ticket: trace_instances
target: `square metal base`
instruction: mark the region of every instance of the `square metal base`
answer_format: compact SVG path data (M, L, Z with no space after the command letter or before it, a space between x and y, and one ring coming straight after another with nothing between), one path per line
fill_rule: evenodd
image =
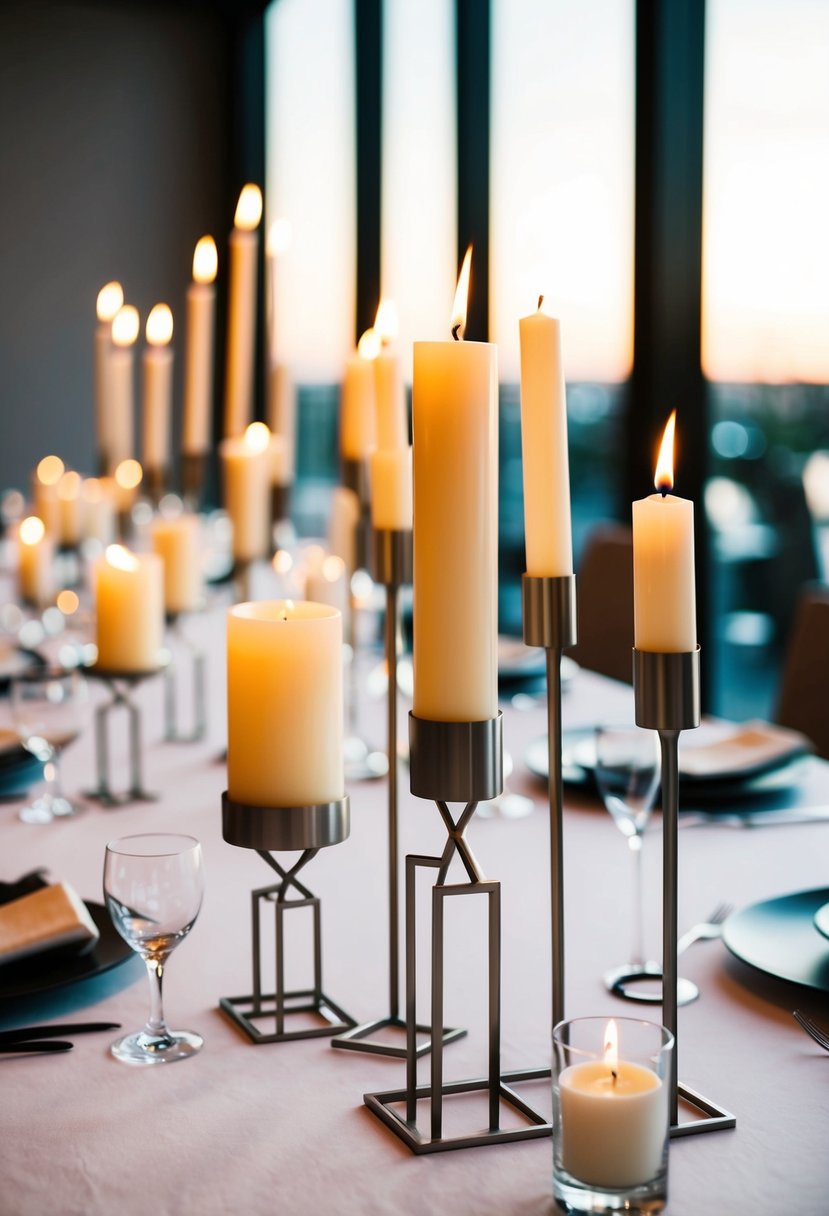
M406 1023L401 1017L388 1017L362 1024L333 1039L331 1043L332 1048L385 1056L401 1059L407 1059L407 1048L405 1044L397 1046L369 1038L371 1034L386 1029L399 1029L406 1032ZM416 1024L416 1032L429 1036L417 1048L415 1054L418 1059L426 1055L432 1048L431 1027L427 1025ZM443 1046L455 1041L468 1034L464 1028L444 1028L442 1036Z
M260 1008L256 1010L253 995L220 998L219 1007L248 1037L255 1044L264 1044L330 1036L357 1026L355 1020L322 992L317 1000L311 989L285 993L285 1001L304 1001L284 1008L284 1014L286 1018L292 1015L312 1013L321 1016L327 1024L322 1026L298 1030L267 1033L260 1030L255 1021L263 1018L276 1019L276 994L263 995L260 1000ZM310 1002L302 998L311 998Z
M483 1129L463 1135L433 1138L421 1134L416 1127L408 1123L403 1114L391 1109L393 1104L406 1102L407 1093L406 1089L364 1094L364 1101L367 1107L399 1137L415 1155L524 1140L548 1137L551 1133L551 1125L506 1084L506 1074L501 1078L500 1099L527 1119L526 1125L507 1129ZM443 1097L489 1090L490 1083L488 1078L444 1084L441 1091ZM417 1087L415 1092L417 1099L430 1098L432 1090L428 1083Z

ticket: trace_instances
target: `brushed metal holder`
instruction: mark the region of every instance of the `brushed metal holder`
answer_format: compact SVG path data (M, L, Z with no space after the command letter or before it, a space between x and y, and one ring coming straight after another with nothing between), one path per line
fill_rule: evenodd
M206 654L183 630L182 621L187 613L167 613L167 622L171 633L180 644L181 651L188 656L192 673L191 685L192 693L192 725L189 731L180 729L178 722L178 686L177 675L180 665L173 660L164 671L164 742L190 743L201 742L207 735Z
M94 665L83 669L86 677L103 683L109 692L109 699L96 708L95 719L96 787L84 792L84 797L111 809L132 803L157 801L159 795L146 789L143 773L143 718L141 708L134 699L134 693L140 685L166 672L170 659L165 650L166 661L160 661L157 667L147 670L107 670ZM118 792L112 787L109 739L111 716L114 710L124 708L128 716L129 784L125 791Z
M182 496L189 509L198 510L202 505L207 474L208 464L208 453L190 453L186 452L181 454L180 463L180 473Z
M342 458L341 483L356 495L359 505L359 515L355 531L355 569L368 569L371 557L371 474L369 459L359 459Z

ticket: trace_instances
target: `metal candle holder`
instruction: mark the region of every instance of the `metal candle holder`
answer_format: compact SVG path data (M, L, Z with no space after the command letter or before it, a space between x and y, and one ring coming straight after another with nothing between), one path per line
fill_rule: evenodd
M485 879L463 835L480 801L493 799L502 791L502 717L472 722L438 722L409 715L411 791L415 796L435 801L449 835L441 857L410 855L406 857L406 1089L364 1094L365 1104L416 1154L507 1142L550 1135L550 1125L510 1088L500 1070L500 1016L501 910L499 882ZM446 1083L443 1078L444 912L447 898L484 894L488 903L489 1011L489 1070L486 1078ZM417 1085L416 974L416 873L418 868L437 869L437 880L432 889L431 1032L430 1084ZM443 1136L443 1100L448 1095L487 1091L489 1100L489 1119L487 1128L461 1135ZM469 877L467 884L446 884L447 873L456 851ZM500 1126L502 1100L526 1118L526 1124L505 1129ZM417 1125L417 1102L428 1097L430 1104L430 1132L422 1134ZM466 803L457 819L453 819L448 802ZM393 1106L405 1102L405 1113L399 1113Z
M183 453L181 456L180 469L182 496L190 509L198 510L202 502L208 464L208 453Z
M678 1034L677 968L678 822L679 786L678 743L681 730L697 728L700 718L699 646L694 651L673 653L650 652L633 649L635 719L638 726L658 731L662 754L661 789L663 833L663 914L662 1017L664 1025L674 1035L675 1045L671 1066L670 1095L671 1136L677 1136L736 1127L736 1117L678 1082L677 1056ZM679 1097L705 1114L703 1118L682 1124L678 1124L678 1101Z
M296 876L321 848L342 842L350 833L350 808L348 796L332 802L292 807L257 807L232 801L226 792L222 795L223 837L229 844L252 849L279 875L279 883L252 891L252 946L253 994L220 998L220 1008L256 1044L329 1036L357 1025L355 1020L325 994L322 988L321 945L321 901ZM314 980L312 989L287 991L285 984L284 943L284 918L287 910L311 907L313 915L313 952ZM263 902L272 902L275 910L275 992L263 995L260 938L260 910ZM326 1021L323 1026L286 1031L286 1020L291 1014L317 1014ZM298 860L289 869L278 862L270 851L302 851ZM256 1022L265 1017L276 1019L273 1033L262 1032ZM290 899L292 887L298 894Z
M271 487L271 522L272 528L288 519L290 515L291 493L291 484L284 484L274 483Z
M177 665L172 662L166 669L164 674L165 694L164 703L165 731L164 738L166 742L192 743L202 741L205 737L207 729L206 700L206 654L184 632L181 625L183 613L169 613L167 617L168 625L190 657L192 670L192 727L189 732L181 731L178 726Z
M95 743L97 784L95 788L85 792L84 797L111 808L139 801L157 801L158 795L145 789L142 768L142 712L133 699L134 692L141 684L165 671L168 663L160 663L158 667L144 671L110 671L94 666L84 670L88 678L98 680L109 689L109 700L97 707L95 714ZM119 707L126 709L129 721L129 762L130 784L126 791L120 794L113 791L110 778L109 737L110 714Z
M144 468L143 482L145 491L153 504L157 506L167 489L168 479L167 470L163 465Z
M359 503L359 516L355 531L355 568L359 569L368 568L370 558L371 510L370 463L366 458L361 460L344 458L342 462L342 484L356 495Z

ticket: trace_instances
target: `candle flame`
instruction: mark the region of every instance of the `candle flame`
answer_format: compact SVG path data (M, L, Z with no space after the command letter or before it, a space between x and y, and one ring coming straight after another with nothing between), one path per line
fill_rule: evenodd
M104 285L98 293L96 304L96 312L98 320L103 323L111 323L117 313L124 303L124 295L122 285L117 281L111 281Z
M77 612L79 605L79 597L75 592L69 589L64 589L58 595L56 599L56 605L60 612L65 616L70 616Z
M21 522L19 530L19 538L22 543L28 545L34 545L39 543L43 538L45 534L45 526L42 520L36 516L29 516Z
M81 477L79 473L72 470L64 473L57 486L57 494L59 499L69 502L78 498L81 486Z
M369 360L375 359L379 354L381 350L381 338L377 331L373 328L369 328L363 334L358 343L358 354L362 359Z
M674 443L676 412L675 409L671 414L665 427L657 461L654 483L657 490L664 494L672 489L674 484Z
M213 237L208 234L199 239L194 250L192 275L195 282L207 285L213 283L217 274L218 259L216 243Z
M64 473L65 469L63 461L56 455L50 455L45 457L38 463L36 473L38 481L44 485L56 485Z
M470 245L465 254L458 281L454 299L451 323L453 336L458 340L463 338L466 326L467 316L470 274L471 270L472 245Z
M252 452L259 453L266 451L270 444L271 434L268 427L263 422L255 422L248 425L244 434L244 442L246 447Z
M610 1068L614 1073L618 1066L618 1031L615 1019L610 1019L607 1024L604 1039L604 1061Z
M115 345L126 348L132 346L137 339L140 328L140 321L138 311L134 306L124 305L117 312L112 323L112 340Z
M396 304L390 299L381 299L378 306L373 329L378 333L383 346L387 345L399 336L399 319Z
M118 486L124 490L131 490L136 489L143 479L143 470L141 465L137 460L130 458L119 463L114 472L114 478Z
M171 341L173 330L173 317L172 312L168 305L161 303L154 306L149 313L146 324L146 338L148 343L153 346L165 346Z
M105 558L108 564L117 569L125 571L133 571L137 569L139 564L135 555L123 546L119 544L114 544L107 547L105 551Z
M286 622L295 609L294 602L290 599L284 601L280 607L279 614L279 619Z
M274 258L286 252L291 245L293 237L292 226L289 220L280 217L274 220L268 230L266 241L266 253L268 257Z
M249 182L242 188L237 205L234 222L236 228L247 231L254 231L260 223L262 212L262 195L258 186Z

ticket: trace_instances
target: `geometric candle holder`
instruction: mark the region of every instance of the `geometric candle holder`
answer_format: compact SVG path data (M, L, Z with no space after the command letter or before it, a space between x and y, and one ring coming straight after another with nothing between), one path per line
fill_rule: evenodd
M85 798L96 801L109 808L139 801L155 801L159 796L145 789L142 771L142 716L140 708L133 699L134 690L146 680L154 678L165 670L168 662L162 662L157 668L145 671L108 671L94 665L84 669L87 678L98 680L108 687L110 699L96 708L95 729L97 784L95 788L84 793ZM117 708L125 708L129 721L129 787L123 793L116 793L112 788L110 777L109 748L109 724L111 713Z
M167 614L167 621L171 632L181 644L181 649L189 656L192 673L191 687L192 693L192 725L189 732L182 731L178 724L178 686L177 677L179 665L171 662L164 674L165 687L164 708L165 730L164 736L165 742L189 743L204 740L207 729L206 704L206 654L182 630L182 618L185 613L173 612Z

